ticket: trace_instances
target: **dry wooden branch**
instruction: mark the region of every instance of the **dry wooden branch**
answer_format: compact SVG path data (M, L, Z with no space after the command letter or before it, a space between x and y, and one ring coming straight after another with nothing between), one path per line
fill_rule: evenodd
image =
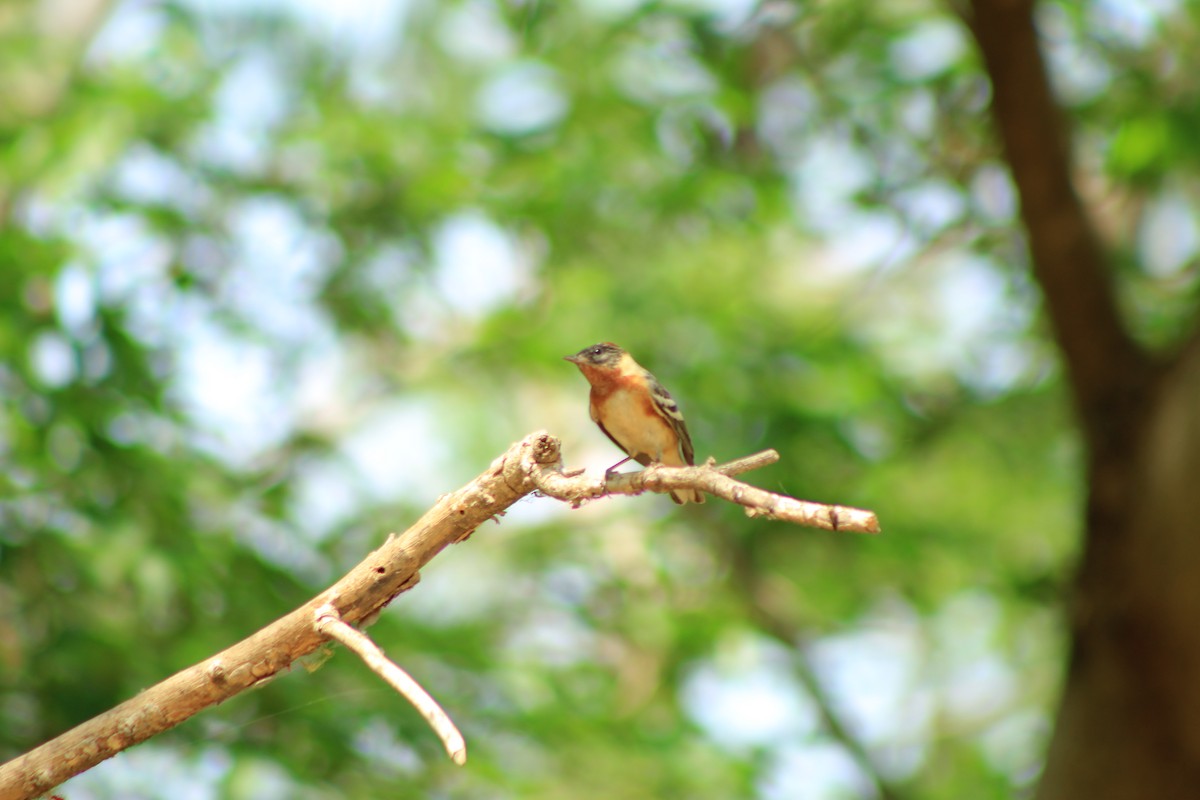
M466 749L465 740L451 719L435 700L405 671L386 657L382 650L365 634L342 620L332 604L318 609L314 623L318 631L335 639L359 656L369 668L381 677L412 704L438 735L451 759L460 766L466 763Z
M744 506L748 513L834 530L878 532L876 516L864 510L815 504L764 491L729 477L773 462L779 458L772 450L725 464L683 468L651 467L643 471L597 479L563 471L559 439L539 431L514 444L466 487L444 496L401 536L392 536L340 580L296 610L227 649L164 680L131 699L0 766L0 800L32 799L125 749L173 727L202 710L274 677L327 640L314 621L331 607L341 620L351 625L370 622L395 596L417 584L420 569L448 545L465 540L479 525L499 515L523 497L537 491L576 504L608 494L637 494L645 491L664 492L674 488L698 488Z
M744 507L748 517L760 516L828 530L873 533L881 532L875 513L850 507L813 503L766 491L734 479L732 475L769 465L780 458L775 450L767 450L720 466L712 462L692 467L669 467L653 465L637 472L612 474L599 479L564 472L553 464L531 465L533 480L542 493L568 502L577 507L590 499L615 494L636 495L645 491L662 492L683 488L696 488Z

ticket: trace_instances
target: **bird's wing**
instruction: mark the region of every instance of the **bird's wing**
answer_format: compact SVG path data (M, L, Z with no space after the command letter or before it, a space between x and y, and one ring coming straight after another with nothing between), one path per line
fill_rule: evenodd
M678 436L681 453L685 462L689 465L694 465L694 450L686 424L677 404L669 392L657 380L653 375L647 372L646 375L655 404L656 408Z

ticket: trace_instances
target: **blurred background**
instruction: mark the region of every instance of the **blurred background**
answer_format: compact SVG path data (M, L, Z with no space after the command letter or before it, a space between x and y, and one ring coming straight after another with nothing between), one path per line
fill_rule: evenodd
M940 3L672 1L191 0L16 0L0 10L0 761L21 753L248 635L307 600L525 434L542 427L564 439L567 464L601 472L620 455L587 418L587 383L562 356L602 339L621 343L669 387L686 415L699 458L730 459L773 446L782 461L745 477L769 490L877 511L884 535L835 534L749 519L723 502L677 508L661 495L601 500L579 510L534 497L438 557L372 628L372 636L443 704L467 736L470 762L457 769L414 711L347 652L237 697L73 780L59 791L68 798L291 798L999 798L1029 794L1042 768L1067 650L1062 606L1082 533L1083 452L1029 265L1015 191L988 118L989 85L971 36L953 6ZM1197 247L1196 189L1166 170L1198 151L1162 109L1196 94L1178 48L1200 35L1195 5L1175 0L1041 2L1036 17L1058 98L1075 126L1081 189L1114 251L1123 306L1146 341L1168 341L1193 303Z

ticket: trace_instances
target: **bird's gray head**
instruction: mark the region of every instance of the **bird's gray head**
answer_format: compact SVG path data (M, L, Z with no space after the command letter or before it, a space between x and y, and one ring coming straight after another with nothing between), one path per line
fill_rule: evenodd
M609 342L603 342L585 348L573 355L565 356L564 359L579 365L588 365L598 367L613 367L619 362L625 351L616 344Z

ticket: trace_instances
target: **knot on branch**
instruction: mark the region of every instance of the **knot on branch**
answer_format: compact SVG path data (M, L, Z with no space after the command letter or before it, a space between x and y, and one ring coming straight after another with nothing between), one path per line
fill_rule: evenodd
M561 451L561 443L559 439L545 432L541 432L535 435L532 444L532 459L539 464L552 464L560 461Z

